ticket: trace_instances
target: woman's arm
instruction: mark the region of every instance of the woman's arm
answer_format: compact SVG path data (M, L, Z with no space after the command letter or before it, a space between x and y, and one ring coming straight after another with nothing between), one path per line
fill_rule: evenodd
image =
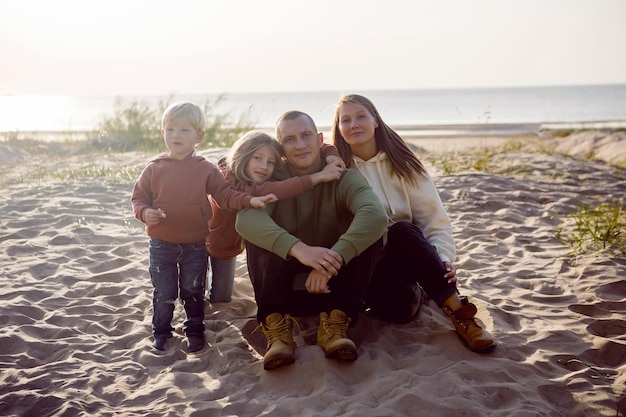
M430 244L435 247L443 262L452 262L456 260L456 247L454 239L452 226L450 220L434 183L428 174L427 177L420 180L419 185L412 187L409 191L409 195L413 218L413 223L419 227Z

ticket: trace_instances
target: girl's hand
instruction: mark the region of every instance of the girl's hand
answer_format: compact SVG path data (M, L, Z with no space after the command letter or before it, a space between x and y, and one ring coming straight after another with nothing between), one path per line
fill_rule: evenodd
M341 167L337 164L327 164L322 170L311 175L311 179L314 185L318 184L322 182L329 182L334 181L340 179L345 169Z
M341 168L342 172L345 171L346 167L345 163L342 158L337 155L331 155L325 158L325 160L327 165L334 165L340 168Z
M250 206L254 208L264 208L266 204L274 203L274 202L278 201L278 198L273 194L266 194L268 195L257 197L252 197L250 201Z

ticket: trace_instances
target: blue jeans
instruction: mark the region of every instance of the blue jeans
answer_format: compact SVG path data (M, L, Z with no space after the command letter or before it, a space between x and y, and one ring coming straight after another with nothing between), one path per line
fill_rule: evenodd
M207 256L204 243L194 244L176 244L157 239L150 239L150 257L149 271L154 289L153 294L153 335L158 336L169 336L174 329L171 325L176 300L180 294L187 318L184 323L186 335L203 335L205 330L204 321L204 296L207 265Z
M209 257L210 267L210 271L209 275L210 279L209 292L209 302L230 302L232 296L236 263L236 256L229 259L222 259L211 256Z

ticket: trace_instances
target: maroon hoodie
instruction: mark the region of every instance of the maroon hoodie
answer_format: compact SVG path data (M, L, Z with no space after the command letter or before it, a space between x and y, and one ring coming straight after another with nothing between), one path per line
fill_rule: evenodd
M144 216L145 211L150 208L163 210L167 216L155 225L146 225L146 233L151 237L174 243L204 243L208 233L208 221L212 216L212 209L207 195L211 195L221 207L233 210L237 210L250 207L251 194L235 191L225 179L217 166L194 152L184 160L176 160L164 153L149 162L142 172L134 185L131 200L135 217L145 223Z

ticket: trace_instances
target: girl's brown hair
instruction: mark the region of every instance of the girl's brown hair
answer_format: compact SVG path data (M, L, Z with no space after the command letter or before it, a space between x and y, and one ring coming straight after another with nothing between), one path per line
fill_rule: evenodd
M270 147L275 153L277 167L281 159L281 149L277 142L273 137L262 131L258 130L254 130L246 133L237 140L234 144L226 158L227 167L233 174L237 180L249 184L255 181L247 175L246 170L248 163L256 151L260 148L266 145Z

